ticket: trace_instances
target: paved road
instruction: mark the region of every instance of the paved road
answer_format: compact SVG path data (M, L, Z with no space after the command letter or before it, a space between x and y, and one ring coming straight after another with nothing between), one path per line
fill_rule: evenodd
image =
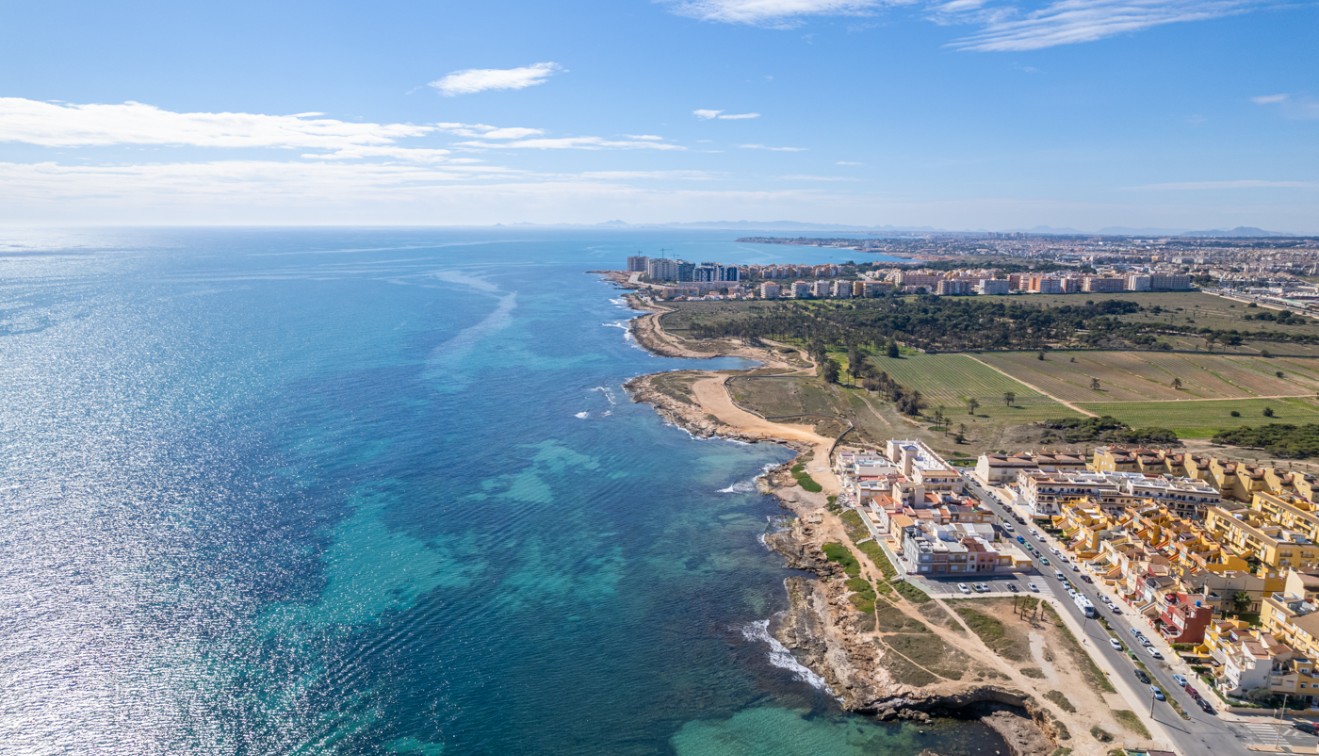
M1028 518L1026 526L1016 525L1016 532L1038 551L1049 554L1051 567L1041 567L1036 582L1053 590L1064 608L1076 618L1089 642L1112 672L1114 685L1125 685L1140 698L1153 705L1154 719L1160 723L1174 742L1177 752L1186 756L1204 756L1246 752L1247 746L1286 744L1314 749L1319 746L1319 738L1296 730L1286 723L1265 717L1247 723L1231 722L1203 712L1190 695L1173 681L1171 675L1176 671L1186 676L1217 709L1221 701L1200 682L1162 639L1133 610L1123 609L1123 615L1117 616L1102 603L1096 586L1080 581L1079 574L1054 558L1051 549L1058 545L1042 534L1034 535ZM1070 585L1087 597L1116 631L1123 646L1134 651L1150 675L1170 698L1175 698L1192 718L1188 721L1181 718L1169 704L1155 701L1148 686L1139 682L1135 675L1136 667L1126 653L1114 650L1109 643L1110 636L1098 622L1087 619L1067 593L1068 586L1056 578L1055 568L1064 570ZM964 474L969 491L1004 521L1015 519L1002 503L968 474ZM1130 631L1133 626L1139 627L1159 648L1166 660L1157 661L1145 652Z

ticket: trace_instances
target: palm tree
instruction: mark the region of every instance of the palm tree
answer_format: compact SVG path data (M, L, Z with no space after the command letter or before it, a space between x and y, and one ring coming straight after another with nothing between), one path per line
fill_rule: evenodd
M1176 390L1180 390L1183 384L1180 377L1174 377L1171 386Z
M1090 383L1090 390L1097 391L1101 390L1101 385L1099 379L1095 378L1091 378Z
M1015 392L1011 391L1005 391L1003 394L1003 399L1005 406L1010 407L1014 405L1016 397Z
M968 410L968 414L974 415L980 404L977 399L973 397L969 397L966 401L966 405Z

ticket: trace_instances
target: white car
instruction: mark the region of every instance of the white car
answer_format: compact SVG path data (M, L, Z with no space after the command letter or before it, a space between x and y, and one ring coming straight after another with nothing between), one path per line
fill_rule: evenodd
M957 587L960 592L964 594L970 594L971 592L970 588L964 583L959 583Z
M1040 591L1039 587L1033 582L1030 582L1028 585L1029 590L1032 592L1039 593Z
M1110 644L1116 651L1121 652L1124 650L1123 646L1118 640L1114 638L1109 639Z
M1159 660L1163 660L1164 657L1162 655L1158 650L1151 646L1145 646L1146 650L1153 659Z

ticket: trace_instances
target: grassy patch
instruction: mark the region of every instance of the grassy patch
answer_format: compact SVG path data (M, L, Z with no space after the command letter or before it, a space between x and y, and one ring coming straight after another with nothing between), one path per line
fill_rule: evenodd
M799 486L808 492L815 493L819 493L823 491L822 486L817 482L806 472L803 464L798 463L789 470Z
M988 647L1005 658L1015 661L1026 661L1030 659L1029 644L1028 638L1022 633L1006 625L998 619L959 602L954 609L962 618L970 629L975 632Z
M1093 737L1098 741L1102 743L1111 743L1115 737L1097 725L1091 727L1090 732Z
M1182 438L1209 438L1221 430L1269 422L1301 424L1319 422L1319 404L1307 398L1289 398L1285 399L1244 399L1188 402L1152 402L1086 403L1079 405L1100 415L1110 415L1134 427L1144 427L1155 425L1173 430ZM1274 417L1264 417L1263 409L1270 406L1274 412ZM1233 411L1239 412L1239 417L1230 416Z
M1056 705L1065 712L1072 713L1076 713L1076 708L1062 692L1055 690L1051 690L1044 694L1045 698Z
M876 607L876 592L870 581L860 577L853 577L846 580L846 585L853 593L849 599L858 611L869 614L874 614Z
M1115 718L1120 724L1131 732L1143 738L1147 739L1151 737L1150 733L1138 716L1133 711L1122 709L1113 712Z
M823 544L822 550L828 560L839 564L850 578L857 578L860 573L860 565L855 556L846 546L840 543L832 542Z
M1041 669L1037 667L1025 667L1020 670L1020 672L1023 676L1035 679L1044 679L1045 675Z
M964 654L949 646L936 636L925 633L907 633L886 636L884 640L893 649L927 670L941 677L952 680L961 680L971 665L970 659Z
M894 584L895 588L899 594L916 604L923 604L931 601L929 595L911 583L904 581L900 581Z
M1107 677L1080 645L1051 605L1046 603L1043 608L1065 642L1067 650L1074 662L1081 670L1089 683L1093 686L1105 692L1116 693L1115 689Z

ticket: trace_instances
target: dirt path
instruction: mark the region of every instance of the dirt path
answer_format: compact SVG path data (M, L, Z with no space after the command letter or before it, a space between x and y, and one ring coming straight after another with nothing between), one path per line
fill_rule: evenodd
M1080 414L1090 417L1099 417L1096 413L1087 410L1074 403L1062 399L1049 393L1041 388L1031 384L1010 373L982 360L971 354L965 354L968 358L1058 403Z

